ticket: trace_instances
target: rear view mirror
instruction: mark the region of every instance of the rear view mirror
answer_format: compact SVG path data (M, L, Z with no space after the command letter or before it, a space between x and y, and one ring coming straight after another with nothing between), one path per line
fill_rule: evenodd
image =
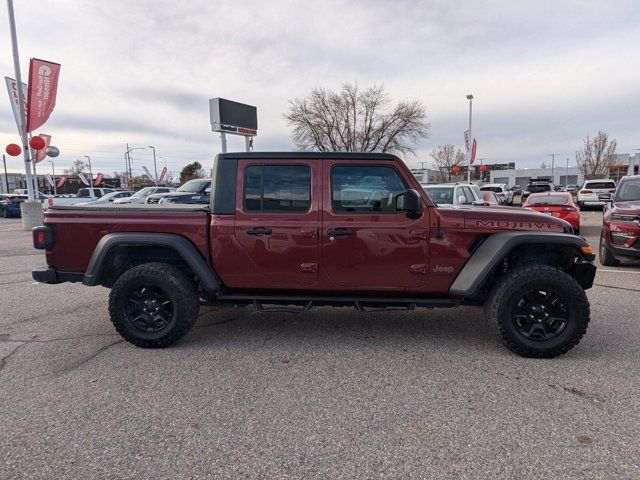
M421 207L421 199L419 194L416 190L410 189L403 193L396 196L395 199L396 206L396 210L405 212L410 218L416 218L420 216L422 208Z

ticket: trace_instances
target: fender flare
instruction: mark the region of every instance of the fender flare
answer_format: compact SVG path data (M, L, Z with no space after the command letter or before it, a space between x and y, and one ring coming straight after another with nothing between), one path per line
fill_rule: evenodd
M458 295L467 297L475 295L486 279L493 270L512 249L523 244L532 244L566 246L575 247L579 252L581 247L589 246L586 240L581 237L562 233L521 231L523 232L502 232L494 234L487 238L470 257L450 287L449 292L454 295Z
M111 233L102 237L94 250L83 279L83 284L89 286L97 285L101 274L104 262L111 249L117 246L161 246L173 249L180 255L197 276L205 290L209 292L217 292L222 284L215 272L195 246L186 238L176 234L150 233L138 233L124 232L122 233Z

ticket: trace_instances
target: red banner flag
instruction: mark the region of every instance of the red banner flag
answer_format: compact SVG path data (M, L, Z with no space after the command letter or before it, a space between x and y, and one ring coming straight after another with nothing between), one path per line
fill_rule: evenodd
M158 180L158 182L162 182L164 179L167 173L167 167L163 167L163 169L160 176Z
M60 64L49 62L43 60L32 58L30 61L30 66L28 88L27 113L27 132L30 132L42 126L48 119L55 106L56 100Z
M56 188L62 188L62 187L66 182L67 179L66 176L62 176L58 181L56 184Z
M45 141L45 145L43 149L37 150L35 155L36 163L40 162L46 158L46 150L50 144L52 136L45 134L40 134L39 137L40 137Z
M470 164L473 164L476 156L477 143L476 139L473 139L472 147L471 151Z
M104 176L102 173L98 173L93 186L96 187L101 184L104 178Z

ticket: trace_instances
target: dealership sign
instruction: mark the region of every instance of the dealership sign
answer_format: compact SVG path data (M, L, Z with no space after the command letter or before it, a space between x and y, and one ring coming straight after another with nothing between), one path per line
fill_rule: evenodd
M58 80L60 68L60 64L32 58L30 64L27 106L27 132L31 132L41 126L47 121L55 106L56 101Z
M227 133L245 136L253 136L257 135L258 124L257 123L257 107L220 98L209 99L210 111L210 118L212 131Z

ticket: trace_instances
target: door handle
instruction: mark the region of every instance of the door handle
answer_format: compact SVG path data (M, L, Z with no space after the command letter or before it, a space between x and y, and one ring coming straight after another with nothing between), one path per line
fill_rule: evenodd
M331 229L327 230L327 235L332 236L353 236L355 235L355 231L350 229L340 228L336 228L338 229Z
M259 227L257 228L248 229L246 232L248 235L271 235L272 233L272 229L271 229Z

